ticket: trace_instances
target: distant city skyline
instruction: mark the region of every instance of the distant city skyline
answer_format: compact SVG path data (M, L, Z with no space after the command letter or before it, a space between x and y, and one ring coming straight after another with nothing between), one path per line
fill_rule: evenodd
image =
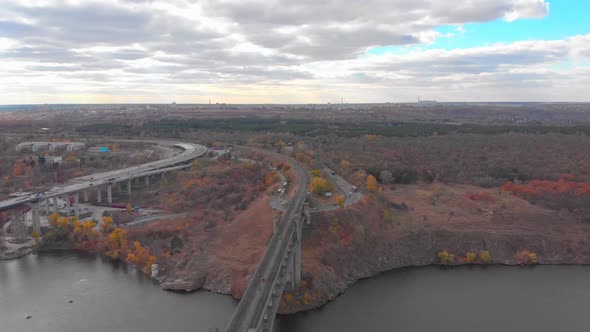
M414 102L420 99L442 101L493 102L497 101L590 102L590 22L587 18L590 4L587 0L459 0L450 5L441 1L369 0L361 3L347 0L310 2L270 1L106 0L102 1L0 0L0 104L105 103L210 103L296 103L356 103Z

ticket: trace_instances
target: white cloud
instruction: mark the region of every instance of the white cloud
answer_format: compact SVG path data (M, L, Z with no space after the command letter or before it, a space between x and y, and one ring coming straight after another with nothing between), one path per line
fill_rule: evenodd
M0 103L51 102L70 98L70 102L81 102L84 97L95 101L113 95L115 100L168 102L173 96L180 101L203 101L212 94L231 102L277 102L324 102L344 96L350 102L413 100L427 91L442 100L467 100L477 95L510 100L517 92L528 98L542 89L567 86L567 81L586 82L589 76L581 71L590 55L590 35L577 36L564 40L519 42L456 50L422 50L417 47L434 43L441 38L454 38L452 34L441 34L435 30L440 25L454 25L460 34L464 24L502 19L509 21L526 18L542 18L549 12L549 2L542 0L457 0L452 3L436 0L368 0L361 3L349 0L303 1L258 0L220 1L158 0L120 0L86 1L30 0L22 1L0 0L0 91ZM413 52L367 56L366 51L374 46L414 46ZM547 94L538 96L557 95L575 99L575 89L568 89L561 94ZM556 63L572 62L573 66L556 69ZM579 93L580 98L588 98L588 93ZM475 93L464 93L472 88Z

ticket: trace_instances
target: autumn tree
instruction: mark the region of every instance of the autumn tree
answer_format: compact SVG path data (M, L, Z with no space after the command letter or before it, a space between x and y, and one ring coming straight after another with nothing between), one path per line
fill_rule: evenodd
M111 228L113 222L113 218L109 216L104 216L103 218L102 216L102 221L100 224L100 226L102 230L105 234L109 232Z
M127 231L121 228L117 227L108 235L108 250L106 254L110 257L114 259L118 259L121 257L126 257L127 251Z
M464 262L470 264L474 263L477 257L476 253L472 252L467 252L465 255Z
M344 195L337 195L335 198L336 203L342 208L344 207L345 203L345 199Z
M521 265L532 265L537 263L537 256L535 253L528 250L521 250L516 253L515 258L516 262Z
M443 264L447 265L451 265L455 263L455 255L448 252L449 251L444 250L437 253L437 257L438 257L440 263Z
M479 252L479 256L478 259L480 263L485 264L489 264L491 261L491 256L488 250L484 250Z
M377 189L377 183L376 179L373 175L369 175L366 179L366 184L367 190L369 190L371 192L375 192Z
M324 178L319 177L315 177L312 179L311 186L311 191L316 194L318 195L322 195L327 192L329 192L333 190L333 185L328 181Z
M35 230L33 230L31 234L31 236L35 241L35 243L39 243L40 237L40 233Z

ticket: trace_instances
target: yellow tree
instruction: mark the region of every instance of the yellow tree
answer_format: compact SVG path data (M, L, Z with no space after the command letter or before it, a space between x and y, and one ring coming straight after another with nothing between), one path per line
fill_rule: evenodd
M32 237L35 241L35 243L38 243L40 238L40 233L35 230L33 230L31 234Z
M100 225L100 226L102 230L105 234L109 232L111 228L113 222L113 218L108 216L104 216L103 218L102 216L102 222Z
M325 193L333 190L333 188L332 184L327 181L326 179L319 177L315 177L312 179L311 186L311 191L317 195L321 195Z
M371 192L375 192L377 189L377 183L376 179L373 175L369 175L366 179L366 184L367 190L369 190Z
M345 199L344 195L339 195L335 197L335 200L338 205L343 208L345 203Z
M54 225L56 221L60 218L60 215L58 213L54 213L48 216L48 221L53 225Z
M117 227L108 235L108 244L109 250L107 253L111 258L116 259L122 257L126 257L127 249L127 231L121 228Z
M440 251L437 255L438 259L439 257L439 262L442 264L450 265L455 263L455 256L447 251L446 250L444 251Z
M479 253L479 259L480 263L485 264L487 264L491 262L491 256L488 250L484 250Z
M474 252L467 252L465 255L464 262L469 264L474 263L477 256Z

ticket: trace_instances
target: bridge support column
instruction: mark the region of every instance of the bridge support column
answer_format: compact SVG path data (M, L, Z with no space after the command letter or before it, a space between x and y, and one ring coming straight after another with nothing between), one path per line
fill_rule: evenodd
M56 196L52 198L53 204L53 208L55 213L57 214L58 212L58 197Z
M132 183L130 179L128 182L127 180L127 192L130 196L132 192Z
M310 207L308 202L306 202L304 203L303 212L306 220L306 224L309 225L311 224L311 212Z
M49 199L45 199L43 200L44 210L44 214L48 216L50 213Z
M89 201L89 197L88 192L87 190L84 190L83 193L84 202L88 202Z
M74 206L73 205L72 199L71 195L67 195L66 198L67 196L67 203L68 209L67 214L68 216L71 212Z
M276 233L280 231L279 228L279 218L275 217L273 219L273 233Z
M102 203L102 191L100 187L98 187L96 188L97 194L97 203Z
M112 204L112 184L108 184L107 187L107 202L108 204Z
M80 213L79 200L79 192L75 192L74 195L74 213L76 217L79 217Z
M294 290L298 289L301 279L301 247L302 225L303 220L300 216L296 221L296 229L294 233L293 256L291 263L292 263L290 271L291 275L290 280L291 278L291 283Z
M150 182L149 181L149 175L146 175L145 178L145 185L148 186L149 186Z
M161 174L161 178L162 180L166 179L166 172L162 172Z
M32 218L33 230L40 234L41 229L40 228L40 206L39 202L35 202L33 203L32 204Z

